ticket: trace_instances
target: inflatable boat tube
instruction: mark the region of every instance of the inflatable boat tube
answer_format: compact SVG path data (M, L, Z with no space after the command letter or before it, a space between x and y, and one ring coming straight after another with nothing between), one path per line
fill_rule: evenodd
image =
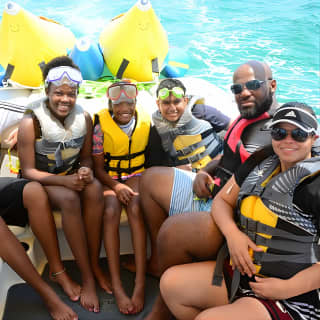
M40 86L42 82L42 78L41 67L46 63L55 57L62 55L66 55L73 47L75 43L75 38L72 32L60 24L48 19L36 16L23 9L17 4L13 2L8 2L5 6L0 27L0 63L5 72L2 82L10 81L17 83L23 86L35 88Z
M130 78L140 82L153 80L153 73L158 73L168 52L168 42L167 35L148 0L140 0L126 13L115 18L107 25L100 35L99 41L103 54L106 65L112 74L118 78Z
M78 39L74 47L70 53L69 56L73 59L74 63L78 65L81 71L83 79L88 80L97 80L101 76L104 69L104 61L102 53L99 47L99 44L86 37L81 37L83 38Z

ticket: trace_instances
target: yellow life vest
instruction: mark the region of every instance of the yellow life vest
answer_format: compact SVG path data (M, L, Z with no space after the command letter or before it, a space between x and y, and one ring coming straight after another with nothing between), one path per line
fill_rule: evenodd
M262 276L272 276L282 278L288 278L310 265L319 261L320 257L320 251L318 243L318 229L315 223L315 217L311 214L303 212L293 204L293 197L296 187L307 178L320 173L319 156L300 162L293 167L284 172L280 172L279 158L275 155L266 159L253 170L244 181L239 192L238 209L239 226L258 246L262 248L264 252L251 252L258 274Z
M136 124L133 132L130 138L126 133L125 134L112 118L110 112L106 109L101 110L98 114L99 120L104 137L104 142L103 146L104 150L105 165L105 169L108 174L113 177L118 177L121 181L121 176L125 176L141 172L144 170L145 155L145 151L148 141L151 121L148 113L137 105L136 114Z

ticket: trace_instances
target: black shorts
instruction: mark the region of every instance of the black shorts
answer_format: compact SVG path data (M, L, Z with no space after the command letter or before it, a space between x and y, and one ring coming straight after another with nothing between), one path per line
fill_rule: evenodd
M23 190L26 184L30 182L29 180L25 179L19 179L12 177L0 177L0 215L4 220L7 225L14 225L24 227L28 222L28 213L23 204Z

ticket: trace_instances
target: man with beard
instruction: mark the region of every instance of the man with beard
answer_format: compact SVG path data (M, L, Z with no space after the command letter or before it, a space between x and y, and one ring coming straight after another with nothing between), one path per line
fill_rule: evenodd
M195 260L207 260L214 257L222 243L223 237L209 214L213 198L228 180L239 165L247 159L249 155L261 147L271 143L270 135L266 134L267 124L278 104L275 98L276 82L272 77L272 71L266 63L257 61L248 61L236 69L233 76L233 84L231 88L238 106L240 115L231 125L224 138L224 153L221 159L212 161L196 175L176 168L155 167L148 169L142 177L140 190L142 204L151 241L151 256L148 263L148 272L159 277L168 268L173 265L189 263ZM148 319L170 319L170 313L159 294Z

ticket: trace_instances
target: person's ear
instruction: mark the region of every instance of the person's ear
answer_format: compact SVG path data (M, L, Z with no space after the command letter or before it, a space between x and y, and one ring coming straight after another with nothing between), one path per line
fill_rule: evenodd
M156 101L156 105L157 104L159 111L160 109L160 102L158 98Z
M274 94L276 90L277 86L277 83L275 79L272 79L270 82L270 86L272 94Z

